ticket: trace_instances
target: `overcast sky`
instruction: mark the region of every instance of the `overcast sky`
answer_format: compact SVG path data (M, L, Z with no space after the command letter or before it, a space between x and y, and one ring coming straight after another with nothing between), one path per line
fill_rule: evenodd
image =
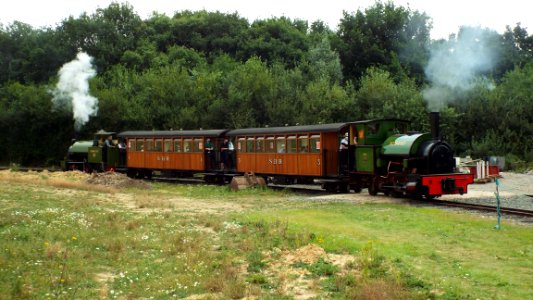
M326 22L334 31L344 11L351 13L370 6L376 1L372 0L325 0L320 1L310 0L293 1L287 0L271 0L265 1L241 0L130 0L128 2L132 5L141 18L146 19L155 11L171 16L174 12L188 9L194 11L204 9L210 11L218 11L228 13L238 12L241 17L247 18L251 22L256 19L261 19L284 16L293 19L301 19L309 21L321 20ZM410 9L426 12L433 20L432 38L445 38L452 33L456 33L460 25L471 25L491 28L501 33L505 30L506 25L514 26L519 22L528 29L529 34L533 34L533 0L508 0L504 1L488 0L393 0L398 5L405 6L409 5ZM97 8L104 8L114 1L108 0L16 0L5 1L0 10L0 23L5 26L16 20L24 22L36 27L50 26L54 27L64 19L70 16L78 17L82 12L94 13Z

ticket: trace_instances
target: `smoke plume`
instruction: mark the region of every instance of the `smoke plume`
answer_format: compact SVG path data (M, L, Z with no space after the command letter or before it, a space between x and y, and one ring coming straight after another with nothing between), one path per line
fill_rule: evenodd
M487 88L493 88L491 83L485 78L481 76L484 72L491 70L495 61L495 55L493 50L489 46L490 44L489 39L494 33L482 28L463 27L458 36L442 43L433 48L430 52L430 58L425 71L426 76L430 83L429 87L423 90L423 95L428 104L429 111L438 111L447 104L459 98L463 97L465 93L481 83Z
M53 93L53 108L57 110L72 110L75 128L77 132L82 126L88 122L90 116L96 116L98 109L98 99L89 94L89 80L95 76L96 72L92 65L92 57L81 51L74 60L63 65L58 73L59 77L59 81Z

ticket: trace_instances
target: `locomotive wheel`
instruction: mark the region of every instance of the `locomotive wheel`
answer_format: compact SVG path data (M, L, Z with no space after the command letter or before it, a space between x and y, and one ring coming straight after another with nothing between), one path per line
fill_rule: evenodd
M369 194L373 196L377 195L378 191L378 183L376 179L373 179L368 189Z
M149 180L153 179L152 178L153 173L152 170L145 170L144 175L145 178Z
M393 191L392 194L393 197L396 198L402 198L404 197L404 193L402 192Z
M425 194L427 195L424 195L424 199L428 201L431 201L435 199L437 197L429 195Z
M377 195L377 187L373 182L368 188L368 190L369 194L373 196Z
M362 189L361 189L360 185L356 184L352 184L351 186L350 184L350 189L354 191L356 193L360 193Z
M336 193L338 191L338 187L337 184L333 183L325 183L323 186L324 189L328 192L332 193Z
M341 193L349 193L350 189L349 190L349 185L345 183L342 183L338 185L339 191Z

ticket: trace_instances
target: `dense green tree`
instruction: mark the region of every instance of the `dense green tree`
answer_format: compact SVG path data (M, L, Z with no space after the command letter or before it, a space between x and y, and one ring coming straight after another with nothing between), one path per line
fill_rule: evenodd
M494 106L494 110L489 112L491 115L491 123L496 133L504 141L503 145L507 153L512 153L524 157L533 158L533 96L531 84L533 81L533 63L530 62L522 68L518 68L508 73L504 78L501 84L494 91L492 100Z
M302 99L299 101L302 103L301 112L299 115L298 119L299 123L308 124L327 123L348 121L346 114L347 110L352 108L346 93L344 89L336 83L332 84L326 79L319 79L309 83L305 88L301 95Z
M153 17L148 23L155 27L156 37L159 49L162 51L167 48L176 45L194 49L205 54L208 57L213 57L221 53L226 53L236 58L240 45L243 44L246 32L249 26L248 21L237 14L226 14L218 12L197 11L199 12L184 11L176 13L170 22L163 17L159 16ZM159 31L158 29L170 30L170 34Z
M507 26L505 32L500 36L498 36L499 42L494 46L498 46L498 55L499 59L493 73L495 80L499 81L507 72L512 70L516 67L521 67L533 59L533 36L528 34L526 29L517 24L514 28Z
M142 20L130 5L114 3L93 13L67 18L57 27L36 29L18 21L0 29L0 109L0 162L43 163L56 161L62 157L72 137L90 138L99 129L118 131L126 130L224 128L310 124L378 118L399 118L412 120L414 130L428 130L426 107L420 89L428 83L435 83L435 77L423 78L430 68L424 69L435 49L446 46L448 56L453 54L460 38L474 41L474 59L483 55L478 50L489 50L492 65L481 69L481 76L459 81L468 84L468 89L439 89L440 95L456 101L441 106L443 132L459 152L481 156L491 154L508 154L533 161L532 126L533 39L519 23L502 34L483 29L483 42L474 36L468 37L468 28L464 27L449 39L429 42L430 19L423 13L388 3L378 2L369 8L352 14L345 13L337 31L332 31L321 20L308 25L307 21L275 17L250 23L236 13L182 11L170 17L155 12L148 20ZM73 59L78 51L84 51L95 58L98 74L90 83L90 92L99 99L99 113L75 134L71 112L51 111L51 89L61 65ZM472 65L476 61L471 58L466 61Z
M276 62L281 62L290 67L296 66L304 57L310 46L307 36L307 23L298 20L292 21L284 16L280 18L273 18L265 20L258 20L254 22L249 30L249 36L244 47L243 54L240 56L245 59L251 57L256 56L269 64Z
M234 70L229 76L229 81L226 107L227 111L224 115L226 116L226 127L235 128L262 126L269 123L268 117L265 113L267 104L272 97L274 90L274 81L271 73L265 63L258 58L251 58L245 63Z
M334 48L339 52L341 61L344 68L344 75L347 80L358 80L368 67L376 66L389 71L398 79L402 79L407 74L416 78L419 83L423 77L422 69L427 57L426 47L429 43L429 33L430 29L429 18L424 14L401 7L397 7L391 2L384 3L378 2L363 11L359 10L353 14L345 13L339 25L337 37L334 41Z
M0 148L2 152L0 159L1 163L16 162L24 165L45 164L58 164L58 159L65 153L70 140L74 136L72 115L52 111L51 98L47 86L25 85L18 83L11 83L0 88L0 132Z
M70 17L62 22L60 29L64 36L68 44L86 52L95 58L95 64L102 70L106 70L120 61L123 56L125 51L134 50L146 35L146 28L145 24L135 12L132 6L128 4L111 3L107 8L99 8L91 17L84 13L77 18Z
M332 50L327 36L323 35L322 39L316 42L316 45L310 48L308 52L307 59L309 63L309 72L311 78L322 79L329 81L333 83L338 83L342 82L342 69L338 53Z
M360 88L357 92L356 101L354 107L359 113L355 116L359 119L390 118L399 118L412 121L415 129L420 130L424 124L427 124L427 115L424 101L413 80L406 79L396 84L389 72L380 69L370 68L362 78Z
M0 70L0 82L13 81L30 84L47 82L49 78L55 74L62 64L66 62L65 57L70 56L71 52L66 45L63 44L60 34L51 28L33 29L30 25L16 21L6 28L0 27Z

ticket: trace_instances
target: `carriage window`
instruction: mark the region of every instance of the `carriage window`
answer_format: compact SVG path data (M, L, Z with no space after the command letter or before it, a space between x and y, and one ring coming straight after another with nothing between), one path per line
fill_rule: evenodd
M243 138L238 138L237 145L237 150L240 152L246 152L245 141L245 139Z
M290 136L288 137L287 138L287 152L290 153L297 153L297 143L296 136Z
M162 140L159 139L155 141L155 145L154 150L157 152L161 152L162 150Z
M279 153L286 153L285 138L283 137L277 137L276 140L276 152Z
M271 153L276 153L275 141L274 137L271 136L266 138L266 152Z
M310 139L310 152L315 153L319 153L321 148L320 140L320 136L318 135L312 135Z
M248 139L247 137L246 146L247 152L254 152L254 139L253 137L249 137Z
M171 152L172 150L172 140L166 139L164 141L164 152Z
M185 139L183 143L183 146L184 152L191 152L192 150L192 140L190 139Z
M146 139L145 142L145 148L146 146L145 150L148 151L153 151L154 149L154 140L152 139Z
M182 152L182 146L181 139L175 139L174 142L174 152Z
M136 151L141 151L141 152L145 150L144 147L144 140L142 139L137 139L136 146Z
M255 148L256 152L261 153L265 152L265 141L264 137L258 137L256 140L256 146Z
M309 152L309 140L307 136L299 136L298 139L298 151L301 153L305 153Z
M199 138L195 138L194 141L194 152L202 152L203 150L203 139Z
M133 139L129 139L128 142L128 149L131 151L136 151L136 141Z

